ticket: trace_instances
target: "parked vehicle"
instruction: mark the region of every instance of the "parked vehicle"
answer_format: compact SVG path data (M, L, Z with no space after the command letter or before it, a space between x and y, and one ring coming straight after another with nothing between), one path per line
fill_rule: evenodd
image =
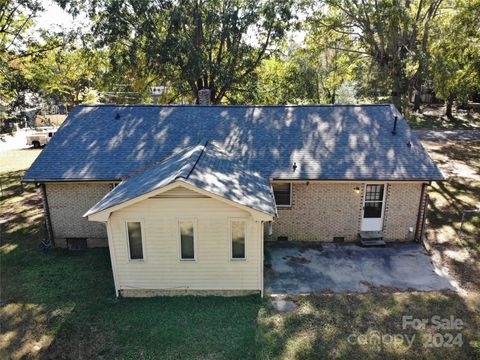
M26 139L27 145L32 146L35 148L39 148L47 144L56 132L58 128L50 127L45 127L41 128L37 128L36 131L31 134L27 134Z

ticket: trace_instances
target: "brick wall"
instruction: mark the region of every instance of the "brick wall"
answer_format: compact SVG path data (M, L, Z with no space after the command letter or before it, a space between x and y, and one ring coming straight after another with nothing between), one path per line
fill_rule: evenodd
M269 239L276 240L278 236L288 236L290 241L313 241L332 242L334 236L345 237L345 241L351 241L356 240L360 223L360 218L362 203L362 195L354 192L355 187L362 187L362 183L335 183L323 184L310 182L309 186L305 183L292 183L292 208L278 209L278 218L273 225L273 234Z
M66 238L75 237L83 237L87 238L87 243L89 247L108 246L106 228L104 224L96 222L91 222L82 217L84 213L94 205L104 196L110 191L110 184L106 183L46 183L46 190L51 220L56 246L66 247Z
M278 209L278 218L273 224L273 236L266 236L266 240L277 240L277 236L288 236L289 241L309 241L332 242L334 237L344 237L346 241L356 241L361 223L362 215L364 183L316 183L312 182L308 185L304 183L292 183L292 208ZM384 239L389 241L404 240L413 240L413 235L408 232L409 225L415 229L421 192L421 183L389 183L387 187L384 220ZM360 194L356 194L354 190L355 186L361 189Z
M413 240L417 219L422 187L422 183L391 183L388 184L385 208L384 221L384 236L386 240L397 240L404 241ZM413 232L408 231L409 226L413 228Z

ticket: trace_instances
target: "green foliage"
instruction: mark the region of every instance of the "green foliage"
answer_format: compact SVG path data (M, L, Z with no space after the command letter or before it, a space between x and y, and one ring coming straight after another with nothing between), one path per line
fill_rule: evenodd
M41 1L0 0L0 105L17 114L51 103L64 103L70 108L77 104L103 102L130 103L196 103L199 89L210 88L212 103L246 104L324 103L393 101L400 109L414 90L419 90L426 80L432 80L437 97L446 100L450 113L454 98L462 103L480 90L479 0L396 0L380 1L327 0L320 4L314 1L198 0L173 1L169 0L93 0L82 2L75 0L56 0L59 4L74 15L86 10L94 26L80 37L73 34L55 33L34 27L36 17L42 10ZM303 42L294 41L291 31L300 29L306 34ZM152 99L150 92L152 86L163 86L164 94ZM296 22L297 15L306 21Z
M94 89L100 88L102 84L102 79L108 68L108 62L105 52L91 50L86 48L74 49L63 49L49 51L48 53L30 58L26 66L26 71L33 81L38 85L42 94L45 98L55 99L60 103L67 104L69 108L77 104L98 100L98 96L94 95Z
M160 78L166 80L181 93L196 97L199 89L206 88L211 89L211 102L218 103L226 96L238 91L237 87L243 86L248 78L257 68L273 46L281 39L289 28L292 17L290 2L286 0L277 1L239 0L228 1L208 0L203 1L191 0L178 2L162 1L131 1L105 0L96 21L95 32L102 40L105 45L114 44L114 54L121 57L120 61L131 66L141 57L145 66ZM114 65L117 60L111 59Z
M14 100L24 88L28 87L28 81L19 70L19 64L21 60L26 54L25 48L33 46L35 42L28 32L33 23L32 19L41 8L39 1L26 1L20 0L16 1L0 0L0 100L3 106Z
M366 0L361 2L350 0L326 0L327 8L321 7L314 16L314 24L348 36L357 47L349 51L358 51L368 56L379 80L386 79L391 92L392 100L397 107L401 108L401 100L408 90L421 84L427 63L426 56L426 45L428 41L431 22L435 20L442 0L413 1L407 0L381 1Z
M435 33L430 49L432 56L432 74L434 81L434 87L437 97L450 103L455 98L460 102L465 102L475 90L480 92L480 0L463 0L456 2L454 6L444 11L436 24Z

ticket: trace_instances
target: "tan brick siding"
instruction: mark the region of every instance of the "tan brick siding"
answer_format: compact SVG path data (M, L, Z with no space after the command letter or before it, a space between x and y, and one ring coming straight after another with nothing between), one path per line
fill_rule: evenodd
M110 184L106 183L46 183L46 191L53 231L56 246L66 247L66 238L75 237L83 237L87 238L87 243L89 247L108 246L105 223L91 222L82 217L84 213L94 205L104 196L110 191Z
M273 225L273 235L267 239L276 240L278 236L288 236L289 241L316 241L329 242L333 241L333 237L345 237L346 242L356 240L359 228L362 200L362 195L354 192L355 187L363 188L361 183L334 183L322 184L313 182L308 184L304 183L292 183L292 207L288 209L278 209L278 218Z
M278 236L288 236L289 241L309 241L332 242L334 237L344 237L346 241L356 241L361 224L362 215L364 183L304 183L292 183L292 207L287 209L278 209L278 218L273 224L273 236L266 236L266 240L277 240ZM412 240L414 235L408 232L408 227L411 226L415 229L421 193L421 183L388 183L384 217L384 232L385 240L391 241L402 240ZM355 193L354 188L361 188L360 194Z
M421 195L422 183L390 183L388 186L386 200L384 219L384 228L383 228L385 240L394 241L404 241L413 240L417 219ZM413 232L408 231L409 226L413 228Z

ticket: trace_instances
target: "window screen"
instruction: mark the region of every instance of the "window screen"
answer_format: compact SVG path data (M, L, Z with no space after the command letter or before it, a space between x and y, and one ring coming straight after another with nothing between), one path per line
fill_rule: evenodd
M277 206L290 206L291 204L291 184L289 183L274 183L273 186L274 195Z
M179 224L180 231L181 253L181 259L192 260L195 258L194 249L194 226L193 221L180 221Z
M231 226L232 251L232 259L245 259L245 221L232 221Z
M137 259L143 259L142 237L141 224L140 222L127 222L128 237L130 254L130 259L134 260Z

